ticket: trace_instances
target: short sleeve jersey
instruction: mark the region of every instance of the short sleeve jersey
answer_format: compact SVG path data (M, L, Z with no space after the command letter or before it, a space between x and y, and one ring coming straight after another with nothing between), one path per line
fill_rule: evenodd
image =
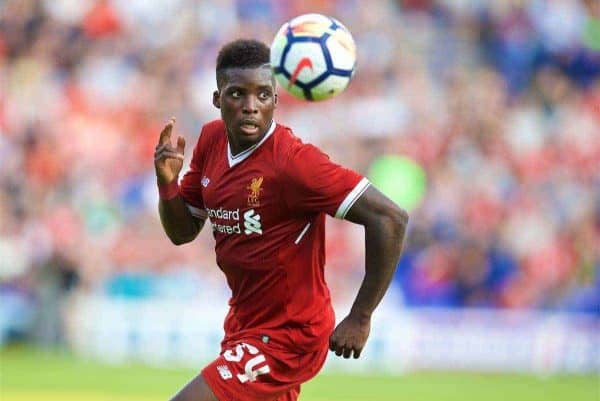
M316 350L327 342L335 321L329 291L324 280L325 248L325 213L342 219L354 203L369 186L368 180L355 172L332 162L327 155L314 146L305 144L286 127L273 122L263 139L255 145L236 155L231 154L223 120L217 120L204 125L195 148L189 171L184 175L180 187L180 193L194 216L201 219L209 219L214 234L217 264L224 273L232 293L229 303L230 309L225 321L225 342L251 337L262 339L302 352Z

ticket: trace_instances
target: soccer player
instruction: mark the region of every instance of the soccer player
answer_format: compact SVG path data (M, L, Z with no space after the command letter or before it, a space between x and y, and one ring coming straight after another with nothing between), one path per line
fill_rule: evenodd
M277 103L274 78L269 63L269 48L260 41L238 40L224 46L218 55L216 69L217 87L212 100L223 118L204 125L193 153L190 169L177 184L184 157L185 138L179 136L174 146L170 140L174 120L169 121L161 133L155 154L155 167L160 195L159 210L161 221L167 236L177 245L193 241L209 217L214 236L217 264L224 273L232 293L224 326L225 332L220 355L173 397L171 401L292 401L297 399L301 384L314 376L322 368L329 348L338 356L359 358L368 337L372 313L386 292L398 262L408 218L407 214L372 186L366 178L333 162L317 148L298 139L289 128L274 122L273 116ZM363 225L365 229L366 265L364 278L350 312L336 327L329 291L324 279L325 250L325 213Z

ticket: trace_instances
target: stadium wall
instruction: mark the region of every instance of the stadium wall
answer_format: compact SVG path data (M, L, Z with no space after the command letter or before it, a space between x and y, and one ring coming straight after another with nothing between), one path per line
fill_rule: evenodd
M539 374L600 372L600 321L593 316L526 311L520 312L490 310L401 309L386 308L375 315L370 339L360 360L328 359L325 370L364 373L373 372L395 374L417 370L457 370L503 372L534 372ZM153 364L199 367L217 354L222 336L222 320L226 313L223 303L193 302L174 300L131 300L85 296L72 303L66 323L67 340L78 353L100 359L117 362L137 360Z

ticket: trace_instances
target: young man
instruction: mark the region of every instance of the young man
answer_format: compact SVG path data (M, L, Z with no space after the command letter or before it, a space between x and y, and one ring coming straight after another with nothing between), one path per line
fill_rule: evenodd
M406 213L369 184L365 178L330 161L328 157L314 146L302 143L290 129L273 121L273 113L277 103L274 78L269 65L269 48L262 43L251 40L237 40L223 47L218 55L216 71L217 89L213 95L213 105L221 110L222 119L208 123L203 127L194 152L189 171L178 186L178 175L182 167L185 142L181 136L173 147L170 138L174 120L170 121L162 131L155 155L155 166L160 194L159 209L162 224L170 240L177 245L193 241L208 217L212 225L217 261L231 289L230 310L225 320L221 354L175 396L171 401L292 401L297 399L301 384L314 376L324 364L328 348L344 358L358 358L368 338L371 316L387 289L399 258L408 217ZM324 276L325 213L365 226L366 266L365 276L350 312L334 330L335 318Z

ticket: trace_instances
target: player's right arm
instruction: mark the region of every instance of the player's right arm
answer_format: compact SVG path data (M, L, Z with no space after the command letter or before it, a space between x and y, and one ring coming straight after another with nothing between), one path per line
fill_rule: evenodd
M185 140L181 135L177 139L177 146L173 147L171 141L171 133L175 120L173 117L162 130L154 156L155 169L160 193L159 206L159 212L162 225L169 239L176 245L180 245L192 241L200 231L203 225L204 221L193 216L179 192L178 185L178 177L183 165L185 144Z

